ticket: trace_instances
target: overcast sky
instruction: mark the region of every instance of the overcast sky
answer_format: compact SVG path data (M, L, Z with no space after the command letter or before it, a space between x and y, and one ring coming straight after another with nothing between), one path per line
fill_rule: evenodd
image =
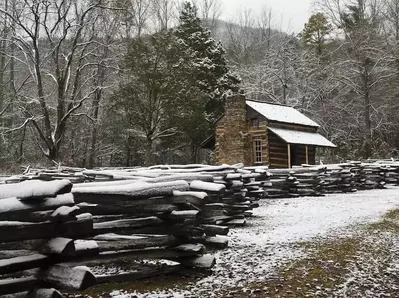
M237 13L241 9L250 9L256 13L260 11L264 7L271 8L274 16L275 27L282 27L282 30L291 32L293 31L297 33L303 29L304 24L308 19L312 12L312 6L313 0L221 0L223 13L221 18L225 20L231 20Z

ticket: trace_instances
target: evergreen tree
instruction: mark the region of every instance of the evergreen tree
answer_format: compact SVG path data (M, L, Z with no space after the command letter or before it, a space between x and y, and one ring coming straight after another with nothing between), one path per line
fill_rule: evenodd
M164 140L171 142L171 137L176 137L182 130L179 124L189 115L192 108L192 102L199 92L197 87L193 87L190 81L190 65L186 62L191 60L191 53L184 44L180 43L174 35L169 32L161 32L154 35L135 39L131 43L123 65L126 82L122 83L113 98L113 110L124 116L127 129L126 138L141 139L146 146L142 148L144 153L143 159L147 165L155 163L155 155Z
M299 36L305 44L316 48L317 54L321 55L323 50L326 46L327 37L332 32L332 26L328 22L325 16L321 13L317 13L312 15L309 19L308 23L305 24L305 28L303 30L299 35Z
M179 19L180 21L179 26L175 29L174 33L186 46L192 50L194 56L192 61L193 69L193 75L199 88L208 96L207 106L207 110L213 117L217 117L222 111L223 103L226 93L230 91L237 92L239 88L238 85L240 81L239 77L229 70L228 63L225 57L225 51L220 42L216 42L211 36L211 32L203 26L201 21L197 14L197 8L189 2L185 2L181 11Z

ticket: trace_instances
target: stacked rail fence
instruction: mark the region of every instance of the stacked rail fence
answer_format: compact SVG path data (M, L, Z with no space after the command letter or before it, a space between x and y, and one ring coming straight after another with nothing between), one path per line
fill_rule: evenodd
M0 293L24 297L62 297L62 291L79 291L99 283L129 281L182 271L188 268L211 269L215 264L214 250L227 247L229 229L246 224L261 199L292 198L303 196L320 196L332 193L344 193L370 189L384 188L388 185L399 185L399 161L375 161L371 162L351 162L334 165L304 166L290 169L270 169L263 167L188 165L155 166L147 168L110 168L91 170L74 168L26 169L23 174L3 178L0 182Z

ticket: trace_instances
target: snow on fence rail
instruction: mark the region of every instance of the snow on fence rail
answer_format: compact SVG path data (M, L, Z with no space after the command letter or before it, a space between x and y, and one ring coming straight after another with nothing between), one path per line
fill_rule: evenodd
M116 174L108 169L105 176L102 171L39 171L9 178L0 187L0 221L0 257L0 294L21 293L35 297L61 297L61 291L82 290L96 283L131 280L174 272L185 267L210 268L215 264L215 257L207 253L207 247L223 248L228 245L227 235L230 227L244 225L251 209L258 206L257 202L264 192L254 185L254 176L265 175L266 171L254 174L236 167L225 166L207 168L203 172L191 167L181 173L174 169L167 171L159 168L138 170L118 169ZM121 261L128 262L128 267L113 273L103 272L104 266L113 266ZM69 175L72 181L86 182L73 184L68 180L62 180Z
M257 208L259 199L320 195L333 192L350 192L363 189L382 188L387 184L399 184L399 163L378 161L373 163L351 162L337 165L307 166L275 170L262 167L188 165L184 166L156 166L148 168L128 168L89 170L72 168L29 170L23 174L4 179L0 184L0 294L21 292L36 297L61 297L60 291L72 289L81 290L96 283L131 280L178 271L185 267L211 268L216 259L206 251L208 247L223 248L227 246L229 228L245 224L253 208ZM104 266L112 266L122 260L128 264L116 272L104 272Z
M295 167L291 169L270 169L271 178L263 183L266 198L282 198L304 196L317 196L330 193L342 193L353 192L360 190L384 188L387 184L399 185L399 162L393 162L385 163L381 161L373 163L350 162L346 163L331 165L311 166Z

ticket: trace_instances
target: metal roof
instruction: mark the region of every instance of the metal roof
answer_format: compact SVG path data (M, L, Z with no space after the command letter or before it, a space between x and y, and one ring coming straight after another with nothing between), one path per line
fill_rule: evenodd
M319 127L319 125L300 112L295 109L294 108L282 105L266 103L267 102L260 102L256 101L246 100L246 104L253 109L271 121L275 121L285 123L295 124L307 126Z
M312 132L307 132L291 130L287 129L275 128L268 127L268 129L277 135L287 143L293 144L297 144L312 145L324 147L337 147L334 144L318 133Z

